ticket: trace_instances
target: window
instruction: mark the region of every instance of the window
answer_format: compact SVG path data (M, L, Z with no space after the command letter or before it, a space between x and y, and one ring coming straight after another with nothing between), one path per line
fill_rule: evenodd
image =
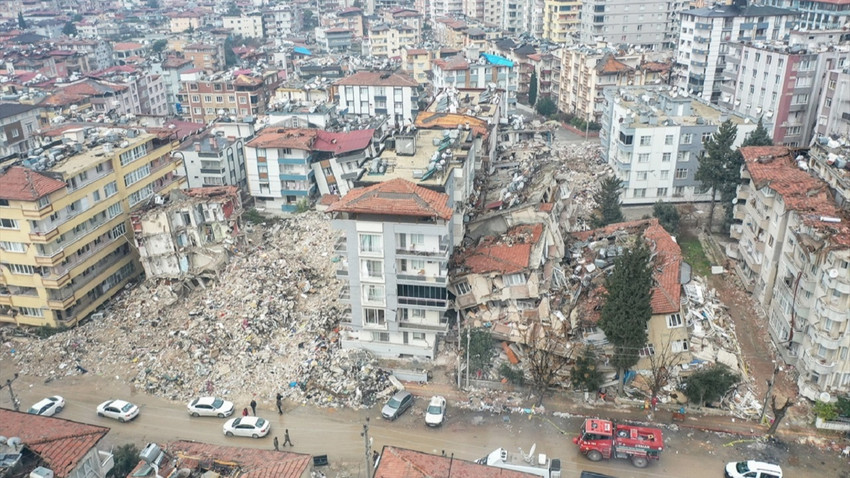
M17 242L0 241L0 248L7 252L22 253L26 252L26 244Z
M376 279L383 280L383 261L379 260L373 260L365 259L361 261L361 279Z
M41 209L45 207L50 204L50 202L49 197L45 196L46 197L41 197L38 201L38 208Z
M17 220L4 218L0 218L0 228L7 229L19 229L18 225Z
M708 132L704 132L702 135L702 142L704 143L710 139L712 135L712 133Z
M13 274L24 275L30 275L34 274L36 270L34 266L23 264L15 264L13 263L8 265L10 269Z
M671 344L672 352L676 353L685 352L688 350L689 345L687 339L680 339L678 340L674 340Z
M691 144L692 142L692 135L691 133L687 133L682 135L681 140L681 144Z
M638 171L637 174L637 180L641 181L645 181L647 178L647 172L645 171Z
M360 252L370 254L383 254L382 240L382 236L378 234L360 234L359 238L360 240Z
M639 356L642 357L647 357L652 356L655 354L654 347L652 344L647 344L647 345L639 350Z
M660 171L660 179L663 180L668 180L669 178L669 171L667 170L664 170Z
M100 192L99 190L95 190L92 194L94 204L100 201L101 199Z
M364 325L369 326L386 326L385 313L384 309L364 308L363 313Z
M142 167L137 169L126 175L124 177L125 186L129 186L137 182L146 177L150 174L150 167L148 163Z
M21 307L19 308L21 315L32 317L43 317L43 311L42 309L27 307Z
M469 281L464 280L455 284L455 288L459 296L465 295L471 292L471 287L468 282Z
M668 315L666 319L668 328L681 327L683 323L681 315L678 313Z
M378 342L389 342L389 333L387 332L372 332L372 340Z
M128 200L130 207L136 204L149 197L153 194L153 186L149 184L149 185L136 192L131 194L128 198Z
M385 304L385 287L382 285L371 284L367 284L363 286L363 299L365 302L378 303Z
M641 136L640 139L640 145L643 146L647 146L651 145L651 136Z
M644 198L646 195L646 189L644 188L633 189L633 197L638 198Z
M278 148L278 156L280 157L288 155L292 155L292 149L290 148Z
M147 153L147 144L142 144L137 146L130 150L126 151L120 155L120 164L123 166L132 162L146 155ZM85 179L81 178L83 180Z
M675 179L687 179L688 175L688 169L684 168L677 168L675 174Z
M107 215L109 219L111 219L115 217L121 213L122 211L122 207L120 202L118 202L108 207L107 211Z
M674 136L672 135L666 135L665 138L665 145L672 145L673 143Z
M526 282L526 278L524 274L520 273L515 274L503 275L503 280L506 286L524 285Z
M0 207L9 207L9 201L6 199L0 199Z
M668 190L665 186L665 188L658 188L657 191L657 197L666 197L667 195Z
M650 157L650 153L640 153L638 156L638 162L641 163L646 163L648 162Z
M688 151L680 151L677 156L677 162L685 162L689 161L690 157L690 152Z
M416 247L420 247L424 246L425 243L424 234L409 234L409 238L411 247L415 248Z
M113 182L108 183L104 188L105 197L108 198L117 193L117 185L115 181L111 181Z
M423 341L425 340L425 333L419 332L412 332L412 340Z

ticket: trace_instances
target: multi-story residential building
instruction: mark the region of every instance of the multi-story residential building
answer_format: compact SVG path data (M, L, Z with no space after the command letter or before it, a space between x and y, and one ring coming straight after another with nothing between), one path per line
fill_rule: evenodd
M0 218L2 222L2 241L0 249L0 321L25 325L63 327L75 324L87 316L121 289L141 272L137 252L130 245L131 238L127 223L130 212L157 194L165 194L183 184L177 173L183 165L170 154L175 145L169 137L150 134L134 130L80 128L63 132L63 136L71 141L60 151L48 150L40 157L27 159L24 166L13 166L0 175Z
M582 2L578 0L545 0L544 4L542 37L550 41L561 44L572 42L571 34L577 31L580 23L580 15Z
M548 52L531 54L526 57L536 74L538 82L538 87L537 98L551 98L556 104L559 99L560 84L561 54L560 50L554 50Z
M839 0L806 0L802 1L784 0L766 0L763 4L797 11L799 15L795 22L798 27L804 30L814 30L837 29L846 28L847 24L850 20L850 3Z
M74 82L57 84L55 92L82 97L87 97L95 112L102 114L120 116L130 114L142 114L141 107L139 102L138 91L134 92L133 87L120 83L86 78Z
M416 29L404 25L378 24L369 27L369 51L372 56L389 57L396 57L401 56L402 48L411 48L421 40L416 36Z
M827 72L818 106L816 128L816 135L825 136L832 134L836 134L850 137L850 66L840 70L834 70Z
M432 60L433 88L441 89L449 87L483 89L488 88L490 83L495 83L495 89L505 94L506 107L501 109L504 119L515 107L517 99L516 95L518 87L518 74L514 67L514 62L500 56L492 54L483 53L476 59L471 61L459 55L446 59L438 59Z
M463 15L467 18L479 20L484 20L485 4L485 0L463 0Z
M267 111L269 101L281 81L276 70L267 71L260 76L254 76L248 69L234 73L230 72L218 73L208 76L196 71L192 71L182 74L178 99L184 116L195 122L207 123L221 116L234 116L240 120L263 114Z
M431 56L429 51L425 49L407 48L401 48L402 69L411 74L420 85L424 85L429 83L428 73L431 69Z
M236 186L247 192L247 181L243 138L228 136L222 131L211 129L206 132L192 137L183 143L174 153L182 159L185 170L188 188L212 187L229 185Z
M235 34L248 38L264 38L265 34L263 26L263 17L259 14L249 14L251 15L228 16L226 15L222 17L223 27L231 31Z
M264 31L267 37L272 38L278 43L291 34L300 32L302 27L302 15L300 6L297 2L290 4L279 4L268 7L264 9L262 14Z
M73 40L66 40L58 42L57 45L67 49L86 54L89 58L87 63L92 70L100 70L108 68L113 65L113 56L112 45L108 42L104 40L86 40L77 39Z
M623 0L606 1L602 0L581 1L581 18L579 28L579 39L583 44L592 45L600 40L614 45L627 44L646 50L674 49L679 33L678 15L688 7L688 3L684 1L638 0L638 2Z
M135 42L117 42L112 46L113 56L113 64L117 65L134 64L143 61L148 51L148 47L143 44Z
M193 43L184 46L182 50L183 57L191 61L193 67L204 71L210 73L221 71L225 68L225 55L223 42L217 42L215 43Z
M357 7L348 7L338 12L334 15L328 15L320 20L322 26L348 29L352 31L354 36L359 38L364 36L365 32L363 10Z
M645 54L637 52L620 53L606 48L595 48L579 45L561 49L560 80L558 103L559 110L583 118L598 122L605 108L604 89L610 87L627 86L634 85L639 86L665 82L670 65L664 63L645 61Z
M463 0L430 0L429 10L428 11L429 19L432 23L436 22L438 18L460 18L463 14Z
M850 48L830 47L809 49L799 46L789 47L783 43L745 43L731 45L727 54L719 105L739 113L756 117L761 117L775 144L782 144L796 147L808 145L812 136L818 109L810 107L819 100L829 69L850 66Z
M170 18L170 29L172 33L180 33L188 31L186 30L194 31L199 29L206 24L210 12L200 9L165 14Z
M227 263L231 245L240 241L242 205L238 188L234 186L195 188L181 190L173 190L158 204L154 204L151 208L134 212L130 217L134 240L147 279L179 279L192 278L218 270Z
M317 27L315 30L316 41L326 52L333 53L337 53L350 51L353 47L354 34L351 29L338 27L328 28Z
M437 42L445 48L461 49L465 47L467 39L466 34L468 27L465 22L449 18L441 17L433 23L434 35Z
M408 8L392 8L384 11L383 18L387 23L403 24L416 30L416 35L421 37L423 25L423 14L416 10Z
M709 138L724 121L730 120L739 128L735 145L739 145L750 131L755 129L756 121L735 114L692 97L678 94L667 86L655 87L638 87L612 88L605 90L606 108L602 116L600 138L603 148L603 156L623 183L622 204L651 204L659 201L670 202L708 201L711 196L710 190L702 186L695 178L704 141Z
M17 103L0 103L0 159L17 154L24 155L35 146L33 135L39 127L39 115L42 109L36 106Z
M732 237L738 239L737 273L760 306L767 312L770 336L784 360L798 371L797 383L801 395L811 400L818 400L824 391L837 396L850 391L850 325L850 231L847 227L848 215L836 203L829 190L848 192L847 171L834 166L834 157L839 153L847 154L847 148L834 148L815 141L808 164L795 158L796 153L783 146L740 148L745 161L734 214L742 222L732 226ZM827 183L811 174L824 175L828 181L840 176L839 181Z
M166 101L167 97L165 84L161 75L149 74L145 71L133 66L126 65L110 67L104 70L89 73L89 77L104 81L127 86L130 90L128 95L137 103L139 112L144 115L159 116L165 116L169 113Z
M338 111L347 111L347 114L368 117L385 115L390 126L399 126L412 123L419 109L418 105L420 84L407 73L402 71L359 71L334 83L333 88L333 94L338 103Z
M151 67L151 73L159 75L162 81L165 92L166 104L171 115L183 115L182 105L178 99L180 88L180 81L181 75L193 69L194 67L190 59L171 56L160 63L154 63Z
M687 10L681 13L681 18L676 61L678 71L674 80L677 86L710 102L717 103L721 96L721 86L728 48L731 43L776 40L783 40L788 35L797 15L794 11L774 7L758 5L738 5L738 1L732 5L716 5L712 7Z

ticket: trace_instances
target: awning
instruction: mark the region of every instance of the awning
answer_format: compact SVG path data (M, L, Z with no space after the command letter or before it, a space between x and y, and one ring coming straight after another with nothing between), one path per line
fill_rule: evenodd
M312 53L306 48L297 46L293 48L294 53L305 55L312 55Z

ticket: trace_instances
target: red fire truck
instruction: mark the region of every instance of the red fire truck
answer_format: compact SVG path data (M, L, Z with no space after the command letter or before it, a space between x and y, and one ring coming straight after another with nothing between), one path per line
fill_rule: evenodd
M587 419L581 429L581 434L572 441L580 447L580 452L592 461L614 458L630 459L633 465L640 468L646 467L649 460L657 460L663 448L662 430L655 428L627 425L616 425L612 421L599 419Z

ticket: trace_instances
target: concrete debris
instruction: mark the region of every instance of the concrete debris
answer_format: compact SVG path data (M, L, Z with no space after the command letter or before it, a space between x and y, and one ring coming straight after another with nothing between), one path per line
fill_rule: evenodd
M306 213L268 225L247 227L247 246L237 250L218 278L186 292L183 282L165 280L140 284L121 293L102 311L103 317L43 340L31 339L29 346L20 346L14 356L21 373L45 377L46 381L82 373L80 369L102 376L118 376L133 388L174 400L184 400L200 395L224 396L241 406L252 399L273 405L278 391L288 399L320 406L367 407L396 390L369 352L340 349L337 330L343 312L337 298L342 285L336 279L332 262L335 234L322 214Z

